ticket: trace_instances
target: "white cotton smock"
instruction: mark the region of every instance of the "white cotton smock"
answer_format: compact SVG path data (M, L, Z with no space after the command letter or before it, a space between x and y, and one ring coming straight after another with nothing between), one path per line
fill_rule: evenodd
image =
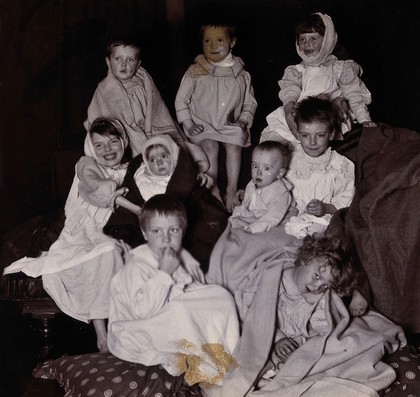
M198 263L184 248L180 253L182 265L171 275L159 269L158 257L151 251L148 245L144 244L130 251L130 256L126 264L114 277L111 284L111 301L109 317L108 344L110 352L121 359L146 365L161 365L172 375L176 376L185 372L185 378L190 384L201 382L219 384L228 368L218 360L221 356L230 357L239 337L239 325L233 298L223 287L216 285L206 285L199 281L194 274L201 273L199 279L205 280Z
M76 165L76 172L65 206L65 214L66 218L64 227L58 238L51 246L48 252L43 252L39 258L33 258L25 257L15 262L5 269L4 274L22 271L29 276L36 277L42 275L43 287L64 313L78 320L87 322L92 319L102 319L108 317L110 295L109 290L110 281L114 275L123 265L123 252L127 249L124 244L104 234L102 230L112 212L113 202L115 190L120 186L126 172L126 167L115 169L107 169L98 166L92 157L83 156ZM89 171L102 173L102 179L93 181L86 177Z
M292 194L296 202L298 212L298 216L292 216L285 227L287 233L299 238L303 237L314 232L321 232L325 230L329 223L331 218L330 214L319 217L306 213L306 208L311 200L316 199L333 205L338 209L349 206L353 198L355 192L354 175L354 164L344 156L329 148L320 157L312 157L306 154L300 144L296 144L295 149L292 154L288 170L285 177L293 185Z

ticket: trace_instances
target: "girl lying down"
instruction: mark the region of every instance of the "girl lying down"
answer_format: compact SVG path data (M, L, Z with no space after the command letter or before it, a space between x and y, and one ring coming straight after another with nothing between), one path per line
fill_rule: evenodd
M234 397L253 396L341 396L375 396L377 390L387 387L396 378L393 369L380 361L385 351L392 352L406 343L402 329L372 309L360 317L351 317L339 295L350 293L355 287L356 274L348 254L338 239L318 236L307 236L300 249L288 251L284 249L262 257L251 266L235 292L235 299L242 326L242 334L233 354L239 365L228 377L222 386L204 392L207 397L224 396Z

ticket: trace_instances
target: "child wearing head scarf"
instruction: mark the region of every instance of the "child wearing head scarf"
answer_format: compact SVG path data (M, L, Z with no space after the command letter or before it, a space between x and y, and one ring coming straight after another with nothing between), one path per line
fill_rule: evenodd
M146 201L151 197L157 194L161 194L165 193L170 179L177 165L179 154L179 148L169 135L162 135L153 137L147 140L142 149L143 162L134 177L142 197Z
M203 271L207 270L209 257L215 243L226 226L228 215L220 202L209 192L207 177L194 167L193 159L185 149L177 145L169 135L161 134L150 138L145 142L140 153L130 161L126 175L122 185L127 189L126 199L140 207L153 196L164 193L179 200L185 204L188 217L188 224L184 241L185 246L201 264ZM103 230L107 235L126 242L132 249L145 242L140 229L137 215L121 205L111 216Z
M375 127L376 123L372 122L367 106L371 103L371 94L361 79L362 69L354 60L339 60L333 53L337 43L337 34L332 20L328 15L317 12L304 17L297 25L295 29L296 41L296 50L302 62L296 65L291 65L286 68L283 76L279 83L280 88L279 97L283 105L267 116L268 126L262 131L260 141L273 140L280 141L284 139L293 143L299 143L299 138L296 123L294 119L295 107L300 101L309 96L320 96L333 101L343 123L341 127L343 134L351 129L353 120L365 127Z
M120 122L114 119L97 118L93 123L86 137L84 149L86 156L82 156L76 165L76 173L65 206L66 220L62 231L57 240L51 246L48 252L44 252L37 258L25 257L5 268L5 274L21 271L32 277L42 276L43 287L63 312L80 321L88 322L92 320L97 336L97 347L102 352L107 351L107 337L105 320L108 316L110 300L109 289L112 276L123 266L123 254L127 249L124 243L105 235L102 230L114 210L120 206L135 213L141 208L123 197L127 192L127 188L120 187L127 170L126 149L128 145L128 138Z

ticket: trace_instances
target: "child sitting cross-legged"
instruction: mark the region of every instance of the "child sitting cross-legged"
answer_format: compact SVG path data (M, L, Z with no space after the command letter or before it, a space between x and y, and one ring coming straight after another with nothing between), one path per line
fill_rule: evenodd
M204 285L204 276L197 261L181 246L187 223L185 208L180 201L164 194L158 194L149 199L143 206L139 218L140 227L147 243L131 250L124 268L116 274L111 283L111 303L109 316L108 339L109 350L116 356L122 359L146 365L161 365L172 375L179 375L185 372L185 379L190 385L198 383L203 387L222 383L225 373L234 368L236 363L231 354L238 340L239 328L234 301L230 294L218 285Z

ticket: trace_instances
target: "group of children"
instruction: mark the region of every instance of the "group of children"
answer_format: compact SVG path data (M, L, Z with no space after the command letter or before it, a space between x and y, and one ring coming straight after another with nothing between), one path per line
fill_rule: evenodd
M66 223L57 241L39 258L24 258L8 267L4 274L21 270L32 276L42 275L44 287L64 312L81 321L93 321L100 351L110 351L123 359L148 365L161 364L173 375L183 373L190 384L220 384L226 372L238 365L232 355L239 336L241 318L237 318L237 303L227 287L208 283L199 263L181 246L190 221L181 200L186 198L182 191L186 171L193 175L192 185L196 182L211 193L230 225L251 235L267 232L278 227L293 210L284 227L300 248L295 266L284 272L282 290L305 304L305 322L318 313L316 309L326 289L354 290L355 276L343 247L321 236L334 212L350 204L354 193L354 165L330 148L330 141L339 138L349 118L369 127L374 125L367 109L371 95L360 79L361 69L354 61L337 59L332 53L337 41L333 23L327 15L315 13L302 20L296 28L296 49L303 62L288 67L279 83L282 106L267 117L268 124L252 154L251 179L244 190L237 190L241 165L241 148L251 145L250 132L257 106L249 73L245 70L243 60L232 53L237 40L234 27L223 24L204 25L200 32L203 51L185 73L175 100L176 117L182 129L173 120L150 76L141 66L140 49L135 42L124 39L113 40L107 48L108 75L98 86L87 112L85 154L76 165L76 174L66 205ZM297 337L308 338L315 333L303 324L292 325L293 299L285 298L287 312L278 311L280 327L273 352L275 365L266 367L265 379L298 347ZM218 182L219 146L221 142L226 152L227 187L223 195ZM353 304L353 313L363 314L368 304L361 299ZM137 243L126 234L137 229ZM187 156L191 167L181 170ZM117 224L111 220L118 213L122 214ZM228 261L217 265L223 268L231 266ZM178 178L174 184L177 167L181 167ZM297 329L305 329L305 334L297 335ZM212 219L206 219L206 226L212 226ZM278 250L282 249L282 242L277 240Z

